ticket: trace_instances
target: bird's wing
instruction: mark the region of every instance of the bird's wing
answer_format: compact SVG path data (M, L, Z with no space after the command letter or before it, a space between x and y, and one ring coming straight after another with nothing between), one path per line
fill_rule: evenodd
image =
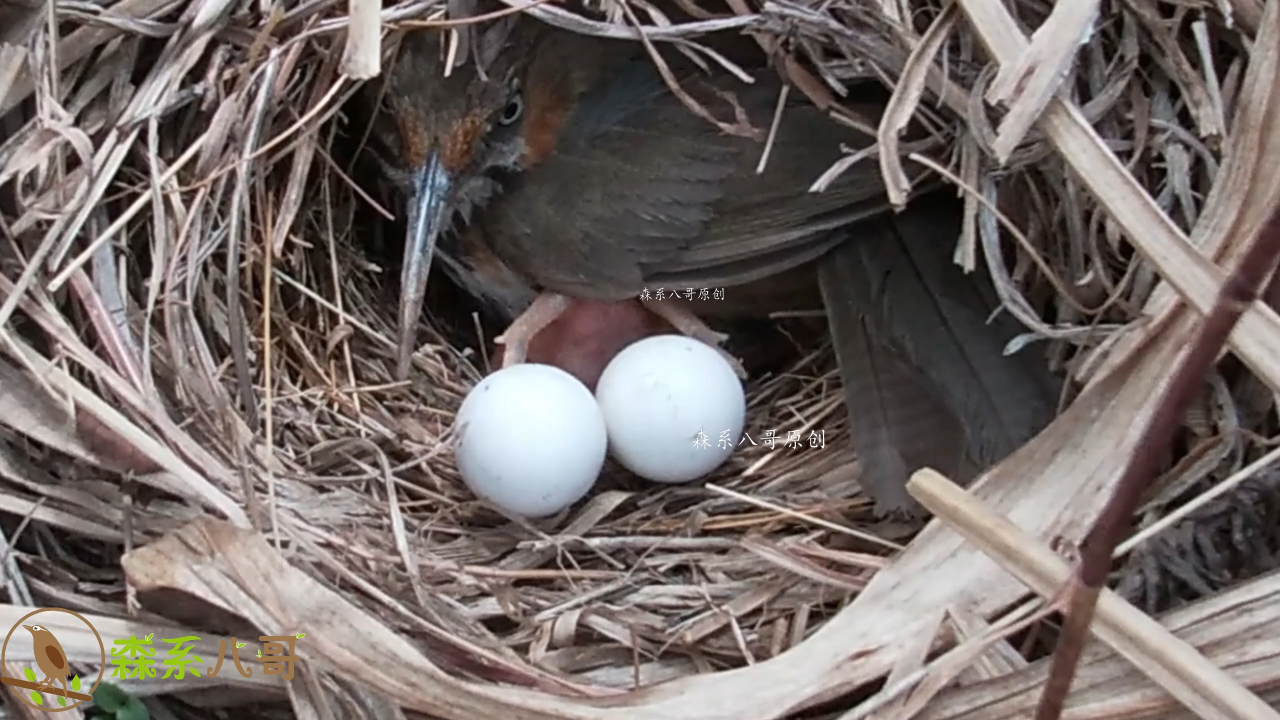
M820 284L845 387L855 450L864 461L868 492L892 507L905 499L900 487L909 473L927 464L950 474L964 472L956 457L947 465L937 454L946 450L950 431L957 419L964 432L964 455L980 468L995 463L1037 434L1054 417L1059 383L1049 372L1046 360L1034 346L1008 357L1003 348L1022 328L1005 313L987 322L994 305L985 273L966 274L951 261L954 229L960 225L958 200L937 196L917 199L904 213L866 225L864 239L837 247L819 262ZM938 401L948 412L938 413L922 397ZM943 447L927 447L937 437Z
M919 514L920 508L904 487L907 480L916 469L930 466L955 478L964 454L964 432L955 416L929 390L928 380L876 337L863 316L839 295L842 284L853 280L840 264L824 263L820 271L821 285L828 295L826 304L831 334L841 373L851 436L860 469L859 480L866 495L875 501L877 514Z
M743 139L720 136L717 141L738 148L733 171L721 183L723 195L712 207L714 214L697 243L678 253L646 262L645 279L660 285L737 285L816 258L849 235L830 231L890 213L878 163L871 157L848 169L823 192L808 191L815 180L844 156L843 148L859 148L870 144L871 138L838 124L794 91L781 115L763 172L756 172L765 147ZM751 109L753 121L768 129L782 85L774 79L740 92L743 105ZM869 102L863 113L876 118L880 108Z
M723 133L690 111L666 88L647 57L641 55L610 74L611 81L582 97L560 132L556 148L537 167L513 179L506 192L494 200L485 215L487 240L507 263L550 289L575 295L618 299L633 295L648 283L663 282L700 286L741 284L814 259L834 243L825 230L887 210L878 171L849 173L824 193L808 193L810 184L841 156L841 145L866 145L870 139L829 119L804 100L793 101L784 113L765 173L755 173L764 143ZM766 69L753 85L722 82L758 129L768 131L782 83ZM733 105L705 80L685 74L681 85L721 118L733 117Z

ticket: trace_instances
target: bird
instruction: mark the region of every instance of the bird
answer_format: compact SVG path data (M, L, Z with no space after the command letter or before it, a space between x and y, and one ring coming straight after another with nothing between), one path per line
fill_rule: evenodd
M66 654L58 640L48 628L40 625L25 625L21 626L29 631L33 638L33 651L37 665L46 678L39 685L37 689L51 689L56 681L61 682L64 695L69 691L66 679L71 671Z
M923 511L903 487L911 472L928 465L963 481L1013 451L1052 420L1061 385L1040 353L1004 354L1005 344L1023 329L1005 313L987 320L1000 305L985 274L966 274L950 260L960 225L959 201L944 191L918 192L901 212L893 211L876 167L856 166L818 193L808 188L849 147L866 147L871 140L794 95L780 113L767 166L758 173L765 132L727 132L691 111L669 87L641 43L584 36L518 13L469 30L449 69L448 35L437 29L412 30L403 37L384 87L386 173L406 200L406 235L400 281L398 378L407 378L430 267L437 258L446 274L509 322L498 343L506 367L538 352L538 335L559 333L599 355L665 327L721 348L727 336L711 326L791 309L824 311L840 369L861 484L881 515L919 516ZM763 66L750 85L666 51L664 59L683 91L717 116L734 118L738 128L769 128L785 79ZM725 288L724 300L644 299L646 288ZM857 112L878 119L883 100L852 94L843 103Z

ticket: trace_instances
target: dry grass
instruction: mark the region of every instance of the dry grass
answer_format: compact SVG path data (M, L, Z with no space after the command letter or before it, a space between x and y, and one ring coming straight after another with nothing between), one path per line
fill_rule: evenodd
M369 3L347 5L324 0L275 9L264 3L121 1L109 4L59 3L57 37L47 24L20 49L0 45L1 179L0 424L0 509L27 520L11 534L9 601L121 616L144 571L122 584L117 551L152 544L203 514L261 530L304 575L423 649L449 675L592 696L764 661L796 648L831 677L750 707L762 719L858 685L862 674L834 679L841 660L800 644L864 589L904 538L900 528L868 524L829 348L800 357L786 373L752 382L749 431L799 432L802 448L746 447L704 487L653 488L610 475L587 503L567 516L534 524L507 520L473 500L459 481L447 445L452 413L485 365L434 330L416 356L412 383L392 383L394 281L361 252L371 217L394 208L354 184L334 140L345 131L343 105L379 67ZM1172 298L1206 309L1222 273L1207 258L1227 257L1275 200L1279 134L1268 72L1277 62L1276 0L1189 4L1062 2L967 0L940 9L926 2L766 2L706 7L715 17L675 26L645 2L630 4L655 41L744 26L786 39L787 52L819 70L787 65L800 90L840 117L839 89L857 80L876 79L896 90L872 151L843 163L879 162L893 197L906 196L904 165L916 160L965 189L969 212L956 247L957 263L990 268L1009 309L1029 327L1023 342L1053 342L1055 365L1095 388L1032 448L986 479L988 489L1020 474L1026 494L1057 481L1063 488L1040 514L1020 518L1035 534L1074 537L1100 505L1096 499L1144 410L1189 313ZM1259 457L1275 427L1268 417L1280 379L1280 320L1260 305L1241 322L1232 346L1254 375L1225 363L1188 425L1187 449L1143 510L1142 522L1153 521ZM624 35L629 17L611 4L603 19L540 3L530 13L581 32ZM383 36L397 34L400 20L437 17L436 2L408 2L382 8ZM927 117L943 144L899 149L895 133L910 117ZM981 590L980 573L936 580L945 602ZM746 717L748 704L707 704L686 717ZM1076 483L1059 452L1073 446L1092 484ZM923 534L895 567L910 568L940 535ZM982 600L990 611L1017 595L1007 579ZM1007 265L998 251L1002 224L1019 248ZM908 627L887 614L882 638ZM825 448L807 447L811 430L825 431ZM1219 572L1209 557L1191 575ZM233 607L231 593L204 598Z

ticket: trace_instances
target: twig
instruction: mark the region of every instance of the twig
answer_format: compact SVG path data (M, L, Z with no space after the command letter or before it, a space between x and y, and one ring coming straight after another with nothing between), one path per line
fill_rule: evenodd
M377 76L381 70L381 3L369 0L350 0L348 15L350 21L347 40L342 60L344 74L354 79L365 80Z
M232 194L226 263L226 307L231 316L228 331L242 412L251 431L258 432L260 420L248 357L245 327L247 323L242 300L243 289L241 282L241 254L245 229L249 224L243 209L249 202L252 168L249 158L259 146L262 132L268 113L270 97L280 65L278 51L272 51L267 62L243 147L242 157L237 166L235 188ZM269 317L269 309L263 314Z
M1189 710L1192 716L1220 720L1280 720L1280 714L1246 686L1241 677L1217 666L1186 639L1120 597L1113 591L1105 588L1100 592L1092 634ZM914 473L907 485L908 492L940 520L1042 598L1053 598L1071 580L1073 569L1049 546L937 472L926 468ZM1010 716L1025 717L1024 711Z
M827 521L823 519L795 511L767 501L762 499L753 497L713 483L706 483L705 488L716 493L750 504L761 507L853 537L896 551L902 550L901 546L868 533Z
M1111 569L1112 554L1122 534L1128 526L1143 491L1155 476L1157 467L1182 419L1186 408L1219 354L1239 318L1258 295L1280 255L1280 208L1277 208L1241 257L1236 267L1222 284L1211 312L1203 319L1200 331L1174 372L1119 480L1114 493L1081 545L1077 575L1067 586L1067 615L1055 652L1050 673L1035 716L1037 720L1057 720L1060 716L1084 646L1099 594Z
M653 62L656 69L670 91L689 109L700 117L712 123L723 132L730 135L763 140L761 132L752 126L733 100L731 95L725 96L735 107L738 116L733 124L723 122L718 119L682 87L672 71L650 40L644 27L629 6L623 2L621 6L628 20L634 27L642 44Z
M1235 489L1246 480L1252 478L1280 461L1280 447L1277 447L1187 503L1143 529L1118 546L1115 557L1123 556L1145 541L1172 527L1216 499ZM1273 278L1272 288L1280 286Z

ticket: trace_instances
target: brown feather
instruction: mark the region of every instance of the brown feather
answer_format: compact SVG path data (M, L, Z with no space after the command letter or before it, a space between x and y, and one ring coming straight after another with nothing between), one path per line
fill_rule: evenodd
M567 119L552 115L559 130L554 151L546 154L546 138L540 134L525 138L543 162L536 170L519 177L486 208L483 221L495 250L515 271L536 279L547 289L577 296L618 300L635 296L645 285L730 286L755 281L812 261L842 239L828 231L886 212L889 205L874 165L848 173L823 193L809 193L808 186L841 155L841 146L867 145L869 138L836 123L802 99L789 103L779 127L769 165L763 174L755 171L764 144L725 134L692 113L669 92L647 58L630 43L595 40L602 63L581 62L578 67L610 67L609 81L582 95ZM728 117L740 106L754 125L768 127L782 85L775 74L763 70L751 86L723 74L711 80L697 78L697 71L673 58L686 90L706 106ZM531 70L527 86L532 89L569 81L555 76L541 77ZM555 95L541 89L529 98ZM542 115L528 102L529 115ZM547 127L529 120L530 129Z
M901 214L853 231L858 237L833 251L819 263L822 291L841 366L855 448L872 469L869 481L887 488L906 481L906 474L927 465L961 478L1002 459L1045 427L1055 414L1059 383L1048 371L1046 359L1033 345L1010 357L1003 353L1006 345L1022 328L1005 313L987 322L995 306L985 273L968 276L950 260L960 221L960 206L953 197L936 196L918 199ZM918 444L948 437L945 427L957 422L964 432L963 449L969 471L944 439L936 452ZM901 389L907 378L942 409L929 409ZM911 369L910 377L883 361L867 337ZM875 496L906 502L883 489ZM928 414L938 418L938 429L928 429Z

